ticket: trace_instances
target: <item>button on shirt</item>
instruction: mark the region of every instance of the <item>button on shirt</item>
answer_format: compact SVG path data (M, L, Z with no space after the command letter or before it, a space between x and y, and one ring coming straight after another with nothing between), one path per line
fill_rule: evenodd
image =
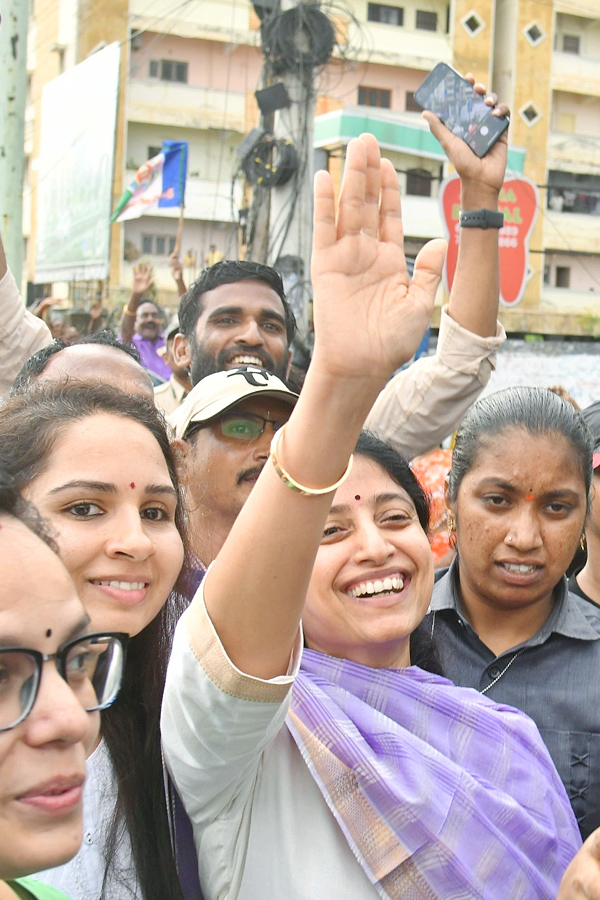
M523 710L536 722L568 793L584 839L600 824L600 609L569 592L566 578L561 579L555 590L555 604L549 619L533 637L497 657L480 639L462 613L457 585L457 565L456 561L439 579L434 588L430 611L422 627L433 633L445 675L458 685L475 688L493 700Z

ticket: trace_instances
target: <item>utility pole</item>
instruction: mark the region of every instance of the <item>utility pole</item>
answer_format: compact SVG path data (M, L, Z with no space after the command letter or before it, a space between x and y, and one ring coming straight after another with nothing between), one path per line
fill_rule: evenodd
M275 114L274 135L276 139L290 140L298 152L298 169L295 177L282 186L273 189L271 197L270 230L270 251L269 262L272 266L278 263L285 280L288 294L299 281L302 294L302 282L310 282L310 263L312 242L314 155L313 143L315 100L315 67L300 66L282 73L281 78L291 102L289 107L278 110ZM308 328L308 304L297 299L295 307L300 333L305 335ZM282 13L298 5L292 0L282 0ZM305 42L305 37L299 29L296 39L300 47Z
M2 21L0 27L0 70L3 74L0 96L0 228L8 264L18 284L21 280L23 249L22 220L25 106L27 81L27 53L28 3L23 0L4 0L2 10Z
M315 104L315 70L330 58L335 42L335 31L330 21L313 0L281 0L281 5L271 0L268 7L258 5L256 0L254 4L263 24L261 33L264 57L263 80L269 87L256 96L263 112L262 129L270 134L273 148L270 165L264 168L264 180L272 182L266 189L256 177L251 218L257 226L252 244L252 258L269 263L281 271L285 288L299 325L299 345L307 356L309 352L310 261L312 242L313 177L314 172L313 127Z

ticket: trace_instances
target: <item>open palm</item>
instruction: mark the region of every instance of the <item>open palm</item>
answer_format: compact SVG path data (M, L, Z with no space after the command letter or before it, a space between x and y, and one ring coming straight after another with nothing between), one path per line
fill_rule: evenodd
M389 161L381 159L376 139L368 133L349 143L337 217L331 179L326 172L318 172L315 181L315 210L311 274L314 292L315 352L333 375L386 378L414 354L430 319L444 259L445 242L437 240L426 245L418 256L412 281L409 280L403 248L403 233L399 187L395 170Z

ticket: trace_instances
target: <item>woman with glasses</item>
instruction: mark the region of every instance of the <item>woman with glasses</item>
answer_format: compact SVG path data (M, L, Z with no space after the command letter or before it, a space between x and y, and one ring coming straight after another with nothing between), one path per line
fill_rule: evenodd
M428 609L433 585L433 560L427 537L427 502L406 462L378 440L358 435L370 407L392 371L411 357L429 320L443 262L444 242L428 243L418 255L410 284L405 266L398 180L391 162L381 159L375 138L365 134L348 145L337 217L331 180L326 172L316 173L312 269L316 345L304 386L287 424L273 438L270 456L220 552L176 630L163 701L162 729L165 758L193 824L205 899L278 897L294 900L443 898L548 900L556 895L562 874L581 843L576 823L561 781L531 719L417 667L411 636ZM483 290L488 276L480 259L488 256L492 271L498 240L483 231L460 245L473 262L465 292ZM487 191L463 194L463 201L489 205L502 182L502 155L479 161L465 145L469 173L486 172Z
M120 700L102 715L101 739L88 759L85 812L85 837L80 854L63 868L44 873L42 878L78 900L179 899L179 888L170 840L166 807L158 723L164 675L173 627L184 601L172 589L182 566L181 512L175 466L163 421L151 401L104 386L73 382L69 385L46 383L0 408L0 469L8 473L25 499L34 504L50 525L63 562L70 573L94 630L119 631L131 637Z
M127 636L110 633L90 633L89 620L70 576L49 544L40 520L13 489L0 482L0 553L3 577L0 592L0 897L4 900L35 898L49 900L63 895L25 875L68 861L79 849L83 834L82 816L86 758L96 741L100 722L99 710L106 710L116 698L121 681Z

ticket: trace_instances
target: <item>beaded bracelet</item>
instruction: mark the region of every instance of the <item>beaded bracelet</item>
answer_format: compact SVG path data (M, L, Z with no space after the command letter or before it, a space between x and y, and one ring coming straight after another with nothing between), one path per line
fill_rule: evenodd
M305 496L316 496L326 494L335 491L348 477L352 468L353 458L351 454L346 470L338 481L332 485L324 488L309 488L300 484L293 479L282 466L278 458L278 451L281 438L286 427L285 423L275 434L272 440L270 450L270 458L272 462L276 473L281 479L286 486L295 492Z

